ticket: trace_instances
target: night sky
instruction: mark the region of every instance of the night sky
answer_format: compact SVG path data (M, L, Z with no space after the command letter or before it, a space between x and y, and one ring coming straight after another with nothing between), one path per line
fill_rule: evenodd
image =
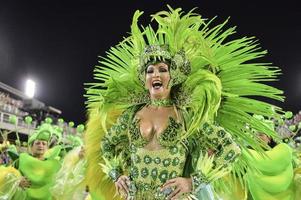
M277 104L287 110L295 112L301 109L301 8L296 2L289 0L279 2L261 0L249 1L177 0L170 1L156 0L133 0L107 1L103 0L93 1L67 1L57 0L47 1L43 0L35 1L25 0L16 1L0 0L0 81L23 91L25 80L29 78L33 79L37 85L36 98L63 111L63 116L66 121L74 121L79 124L86 120L85 112L84 83L92 81L93 68L97 64L98 56L104 56L106 50L115 45L130 31L130 25L133 13L137 9L145 11L140 23L146 25L150 19L149 15L167 8L166 3L174 7L181 7L186 11L198 6L196 11L206 18L218 17L217 22L222 22L230 16L229 26L238 26L235 38L246 36L256 36L263 49L270 51L263 61L270 62L282 69L283 74L278 82L272 84L285 91L286 102Z

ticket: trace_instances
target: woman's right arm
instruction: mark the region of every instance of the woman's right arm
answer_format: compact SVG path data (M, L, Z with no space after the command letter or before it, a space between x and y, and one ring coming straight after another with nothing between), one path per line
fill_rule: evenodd
M119 177L123 174L123 170L122 168L124 161L125 160L121 160L121 154L128 146L129 140L127 134L128 127L130 116L130 112L127 110L121 114L117 120L117 121L108 131L102 139L101 142L101 153L105 163L103 166L103 170L115 183Z

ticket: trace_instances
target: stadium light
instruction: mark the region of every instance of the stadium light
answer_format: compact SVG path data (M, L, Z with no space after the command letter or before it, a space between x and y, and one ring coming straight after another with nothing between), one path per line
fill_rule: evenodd
M35 93L35 84L36 86L35 82L29 79L26 81L25 93L27 97L28 96L29 98L33 98Z

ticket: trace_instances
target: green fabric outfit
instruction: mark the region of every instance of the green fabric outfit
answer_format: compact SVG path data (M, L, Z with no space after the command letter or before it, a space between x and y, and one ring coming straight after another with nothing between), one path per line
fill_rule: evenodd
M60 168L60 162L54 159L45 160L41 160L37 159L26 153L22 153L20 154L19 163L19 170L22 174L24 176L31 182L31 186L27 189L26 190L27 196L26 200L51 200L52 198L51 197L50 188L52 185L54 180L53 180L56 173Z
M247 174L247 178L249 190L253 199L256 200L295 200L294 189L294 175L292 155L292 149L287 145L283 143L276 145L272 150L266 151L266 155L261 155L257 152L250 150L252 157L249 158L254 164L259 171L257 173L252 171Z

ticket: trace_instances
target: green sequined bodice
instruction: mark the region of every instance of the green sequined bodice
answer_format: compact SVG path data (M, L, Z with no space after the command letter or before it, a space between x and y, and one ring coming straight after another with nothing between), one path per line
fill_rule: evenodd
M150 194L155 195L156 199L162 199L164 196L164 194L160 192L160 187L169 179L182 176L186 160L187 152L184 145L180 143L176 145L172 146L158 150L153 151L142 148L137 148L133 143L131 146L132 153L131 154L131 159L130 176L134 184L132 190L135 194L136 197L141 197Z
M182 142L179 142L179 136L184 131L182 124L170 117L168 121L168 126L160 135L157 139L162 149L158 150L148 150L143 147L149 142L144 138L143 138L140 132L139 120L134 119L129 128L129 133L131 140L130 148L131 150L131 156L130 176L132 180L132 191L137 199L144 199L149 194L156 199L164 199L165 197L164 193L160 192L160 188L169 178L182 177L187 155L187 150L185 146Z
M200 158L200 155L210 150L216 154L213 162L214 166L222 166L227 169L239 154L240 150L232 140L230 135L221 127L207 123L203 124L196 133L186 138L181 138L185 132L185 128L184 123L179 123L170 117L166 128L156 139L160 146L160 150L148 150L146 145L152 142L143 137L140 131L140 121L134 118L139 108L126 110L118 119L116 123L112 126L106 135L102 138L101 147L103 157L108 160L106 165L110 170L108 175L114 182L122 173L130 176L130 196L138 200L162 200L166 198L173 188L169 188L169 190L160 191L162 185L168 180L172 178L193 176L193 183L197 189L199 183L207 182L207 177L203 175L197 167L197 163Z

